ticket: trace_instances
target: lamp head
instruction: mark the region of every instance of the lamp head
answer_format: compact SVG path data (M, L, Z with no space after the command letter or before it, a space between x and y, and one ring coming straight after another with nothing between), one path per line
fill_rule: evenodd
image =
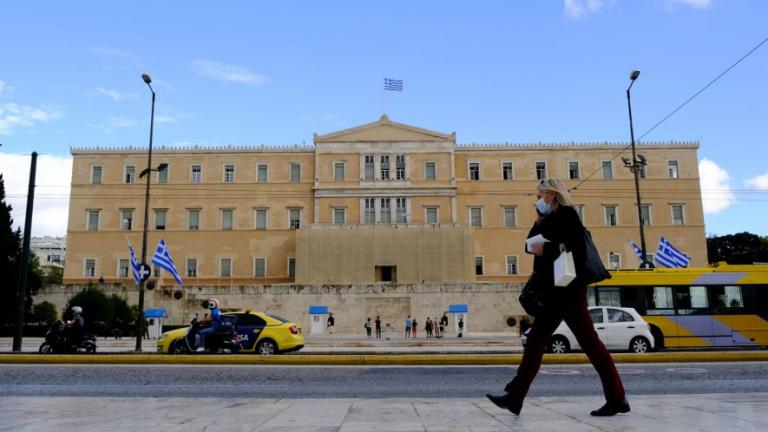
M647 160L645 156L641 154L638 154L637 157L641 165L645 165L647 164Z
M630 74L630 78L633 82L634 81L639 77L640 71L638 70L633 70Z
M624 164L624 165L628 167L632 165L631 161L627 158L625 157L621 157L621 159Z
M158 171L162 171L166 169L168 167L168 163L162 163L158 165L157 168Z
M143 80L146 84L150 84L151 83L151 79L149 75L147 74L142 74L142 78Z

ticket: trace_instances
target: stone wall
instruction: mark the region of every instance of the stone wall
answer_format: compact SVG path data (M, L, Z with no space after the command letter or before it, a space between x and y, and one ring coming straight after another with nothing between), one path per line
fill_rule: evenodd
M197 312L202 313L201 301L213 297L219 299L222 308L251 308L255 310L275 313L301 325L305 334L309 334L311 326L308 310L310 305L326 305L335 316L335 333L362 333L365 318L380 315L384 326L388 323L393 330L402 331L404 318L408 315L417 317L422 332L426 317L436 317L447 311L450 304L467 304L469 309L467 316L467 331L472 332L508 332L516 331L507 325L507 319L512 316L518 320L524 313L517 299L523 284L497 283L441 284L381 284L344 285L299 285L295 284L265 285L186 286L180 288L162 287L145 292L145 308L163 307L168 311L169 317L164 324L179 325L187 323ZM34 299L35 303L48 301L56 305L58 310L62 310L71 296L83 289L87 285L57 285L43 288ZM138 303L138 290L134 285L104 284L103 289L107 295L116 294L124 297L132 305ZM452 332L453 324L448 325Z

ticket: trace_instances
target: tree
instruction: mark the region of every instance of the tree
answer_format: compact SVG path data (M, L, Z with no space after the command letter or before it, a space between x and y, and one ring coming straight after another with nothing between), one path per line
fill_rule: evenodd
M45 301L34 305L31 313L29 316L29 322L37 322L40 326L44 323L49 326L56 322L58 318L58 315L55 307L52 303Z
M15 232L12 227L13 221L11 214L12 207L5 202L4 178L0 173L0 299L0 325L13 323L15 314L16 294L18 281L21 247L21 232L17 229Z
M126 299L115 294L108 297L98 286L91 285L73 296L68 300L67 307L64 313L64 318L68 319L71 314L70 307L79 306L83 309L83 317L87 323L91 323L95 321L101 321L112 327L114 326L118 317L124 323L131 323L134 319L134 314Z
M62 284L63 276L63 268L59 267L50 267L48 271L44 276L43 283L47 285L51 285Z
M768 241L754 234L743 232L743 233L707 238L708 258L710 263L721 262L726 262L730 264L751 264L757 262L768 262Z

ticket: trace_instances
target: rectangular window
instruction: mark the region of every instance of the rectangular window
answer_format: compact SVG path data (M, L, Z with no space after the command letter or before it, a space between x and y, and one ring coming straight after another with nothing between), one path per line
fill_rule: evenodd
M580 205L576 204L578 205L574 205L574 209L576 210L582 224L584 223L584 205Z
M741 286L724 286L724 295L722 299L725 307L732 308L743 308L744 306L742 295Z
M538 180L542 180L547 178L547 175L546 162L542 161L535 162L536 178Z
M613 179L613 176L612 161L608 160L609 161L603 161L601 162L602 170L602 175L603 179Z
M516 207L504 207L503 209L504 215L503 213L504 219L504 227L516 227Z
M513 164L510 162L505 162L503 163L502 164L502 179L505 180L513 180Z
M345 179L345 163L343 162L335 162L334 165L334 181L344 181Z
M579 163L578 161L570 161L569 164L569 177L571 180L578 179L580 178L580 174Z
M678 161L676 160L671 160L667 162L668 164L668 177L671 178L679 178L679 174Z
M672 287L654 287L652 295L652 304L654 309L672 309L674 308L673 304ZM649 310L649 316L651 314Z
M136 169L135 165L126 165L124 168L124 182L128 184L136 182L135 181Z
M364 180L374 180L374 155L370 154L366 154L364 157Z
M266 258L254 258L254 277L258 277L262 278L266 277Z
M296 261L295 257L289 257L288 260L288 277L295 277L295 273Z
M436 166L435 162L431 161L425 163L425 179L428 180L436 180Z
M152 265L152 273L154 277L159 278L161 269L156 265Z
M650 205L644 204L645 205L641 205L640 209L643 226L644 225L646 226L651 225L651 219L650 215L651 215Z
M197 277L197 259L195 258L189 258L187 259L186 260L186 276L189 277Z
M621 262L620 255L616 253L611 252L610 254L609 252L609 266L607 266L611 269L617 269L621 268Z
M438 208L436 207L427 207L425 210L425 223L431 224L435 224L438 223Z
M470 208L470 217L471 227L478 228L482 226L482 208L478 207L474 207Z
M223 181L226 183L234 183L235 181L235 166L232 164L226 164L228 165L224 165L224 176Z
M257 182L261 183L265 183L268 182L268 165L264 164L261 164L257 165Z
M643 164L644 163L641 163L637 164L638 173L638 177L641 179L645 179L647 174L647 165Z
M518 274L518 261L517 256L506 256L506 263L507 275L514 275Z
M134 210L132 209L120 210L121 216L121 230L132 230L132 223Z
M167 163L164 168L160 170L157 171L157 183L162 184L168 183L169 166Z
M118 265L118 277L121 278L125 278L129 277L129 260L127 259L120 259Z
M405 180L406 176L405 175L406 170L405 155L403 154L397 154L396 157L396 180Z
M84 265L84 277L87 278L91 278L95 277L95 272L96 260L94 259L86 259Z
M476 256L475 259L475 269L476 275L483 275L484 265L484 258L481 256Z
M155 209L155 229L158 230L165 230L166 227L166 223L167 209Z
M87 210L87 231L99 231L100 214L100 210Z
M375 224L375 198L365 198L364 209L364 224Z
M290 210L289 208L289 228L292 229L299 229L300 227L300 216L301 214L300 209L295 208L291 208Z
M605 224L608 226L617 226L618 222L617 215L617 205L605 205L604 208Z
M380 203L380 217L381 223L386 224L391 224L391 207L390 203L391 199L388 197L384 198L381 198Z
M267 228L267 209L256 209L254 216L254 225L255 229L264 230Z
M102 182L102 174L103 170L102 166L98 165L95 165L91 167L91 183L94 184L101 184Z
M690 298L691 308L698 309L705 309L709 307L708 303L707 292L707 286L690 286Z
M233 230L234 210L232 209L222 209L221 212L222 217L221 221L221 226L222 230Z
M672 222L673 225L685 225L684 216L684 210L682 204L671 204Z
M188 227L189 230L199 230L200 224L200 209L188 209L187 213Z
M231 277L232 271L231 270L232 263L230 258L222 258L220 261L220 277L224 277L227 278Z
M479 180L480 164L476 162L472 162L470 163L469 164L469 180L477 181Z
M292 163L290 166L290 181L293 183L297 183L301 181L301 165L297 163Z
M346 209L342 207L340 208L333 208L333 223L335 224L342 225L346 223L346 219L345 217L346 213Z
M380 178L383 180L389 180L390 176L389 174L390 170L389 161L389 155L381 155L380 160Z
M197 165L191 165L190 182L193 183L197 184L202 183L202 167L203 166L195 164Z
M396 223L407 223L407 198L403 197L396 197Z

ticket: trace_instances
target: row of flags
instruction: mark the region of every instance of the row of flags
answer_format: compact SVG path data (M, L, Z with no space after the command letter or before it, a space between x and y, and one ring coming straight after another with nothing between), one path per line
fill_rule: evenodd
M660 237L658 248L656 253L654 256L654 260L659 266L670 268L687 268L692 258L676 248L667 240L662 235ZM641 248L636 245L633 241L630 241L630 245L638 258L642 263L643 260L643 256Z
M177 270L176 270L174 262L163 238L161 239L152 258L151 263L169 272L174 278L179 285L183 285L182 280ZM141 284L140 266L134 250L129 241L128 245L129 247L131 266L131 271L134 282L137 284Z

